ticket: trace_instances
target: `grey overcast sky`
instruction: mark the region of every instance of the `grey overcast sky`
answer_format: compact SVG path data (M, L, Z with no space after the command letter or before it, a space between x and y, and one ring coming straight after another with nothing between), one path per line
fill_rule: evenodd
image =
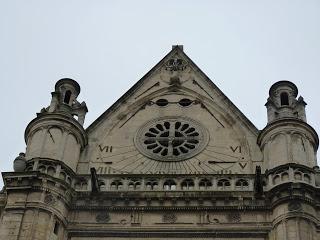
M12 171L12 162L20 151L25 151L24 132L26 126L40 109L49 105L55 82L64 77L69 77L78 81L82 89L79 100L86 101L89 111L87 115L85 126L90 124L161 59L171 48L172 44L183 44L187 54L258 128L262 129L266 123L266 110L264 106L268 95L269 88L274 82L285 79L293 82L299 87L299 95L303 96L308 104L307 111L308 122L320 133L319 117L320 57L320 0L270 0L266 1L246 0L211 0L206 1L176 0L133 1L109 0L27 0L0 0L0 76L1 132L0 171Z

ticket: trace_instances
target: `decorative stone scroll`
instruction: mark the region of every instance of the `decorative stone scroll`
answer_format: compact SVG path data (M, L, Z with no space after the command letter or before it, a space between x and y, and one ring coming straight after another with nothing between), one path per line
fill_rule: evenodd
M49 205L53 205L51 206L55 205L56 201L56 199L52 194L48 193L44 198L44 203Z
M215 218L213 215L207 214L206 217L207 222L210 224L219 224L220 223L219 219Z
M99 213L98 213L96 217L96 221L99 223L105 223L109 222L111 218L110 217L109 213L105 212L101 212Z

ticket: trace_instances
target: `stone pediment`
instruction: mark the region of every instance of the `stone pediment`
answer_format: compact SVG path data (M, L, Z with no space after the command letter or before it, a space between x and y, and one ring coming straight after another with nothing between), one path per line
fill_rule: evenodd
M79 172L85 172L91 167L95 167L99 173L118 174L126 173L139 174L195 174L218 173L253 173L257 162L261 164L261 153L256 142L259 131L223 93L196 65L183 51L181 46L174 46L172 50L154 67L112 106L87 128L89 143L79 165Z

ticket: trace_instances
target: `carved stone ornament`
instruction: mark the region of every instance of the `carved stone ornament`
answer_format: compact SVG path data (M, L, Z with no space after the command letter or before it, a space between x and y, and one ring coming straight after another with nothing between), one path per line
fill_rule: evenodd
M227 221L233 223L237 223L241 221L241 217L239 212L232 212L234 213L229 213L227 216Z
M128 220L124 219L121 219L119 223L122 225L124 225L128 224Z
M216 224L220 223L219 219L216 218L212 215L208 214L206 215L207 219L207 222L211 224Z
M292 201L294 202L290 202L288 205L288 210L291 211L300 211L302 210L302 206L300 202L296 201Z
M109 222L111 218L110 217L109 213L105 212L101 212L99 213L98 213L96 217L96 221L99 223L105 223Z
M15 172L23 172L25 170L26 166L26 160L25 155L24 153L20 153L18 157L14 160L14 163L13 167Z
M171 213L167 213L162 216L162 221L165 223L171 223L171 224L176 222L177 220L177 218L175 214Z
M189 118L181 117L164 117L149 121L142 126L136 134L134 142L138 150L144 155L155 160L170 162L171 161L181 161L193 157L203 150L207 144L209 139L206 129L199 123Z
M56 201L56 198L51 194L47 194L44 199L44 203L50 205L55 205Z
M167 61L165 65L165 69L169 71L183 71L187 66L187 62L182 59L178 58L172 58Z

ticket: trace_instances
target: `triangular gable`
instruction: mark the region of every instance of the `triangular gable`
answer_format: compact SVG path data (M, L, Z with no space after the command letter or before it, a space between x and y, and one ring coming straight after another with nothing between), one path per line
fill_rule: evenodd
M188 63L193 68L202 75L204 80L215 90L223 97L227 104L229 106L234 109L233 113L238 116L238 119L241 119L244 124L251 130L253 134L257 135L259 131L255 126L231 101L210 79L188 56L183 50L180 45L175 45L177 46L173 46L171 51L158 63L149 71L135 84L110 107L91 124L86 130L89 133L99 125L99 123L108 118L108 115L114 111L119 105L121 103L127 99L132 96L136 89L143 85L154 72L160 67L164 65L165 61L169 59L172 55L179 54L187 59ZM202 89L209 95L211 94L207 93L211 90Z
M93 123L87 128L88 138L88 145L84 151L79 169L86 169L90 166L96 168L99 173L112 174L162 174L171 173L175 174L238 173L252 173L257 163L261 164L262 158L261 152L256 142L259 131L223 93L197 66L183 51L180 46L175 46L164 58Z

